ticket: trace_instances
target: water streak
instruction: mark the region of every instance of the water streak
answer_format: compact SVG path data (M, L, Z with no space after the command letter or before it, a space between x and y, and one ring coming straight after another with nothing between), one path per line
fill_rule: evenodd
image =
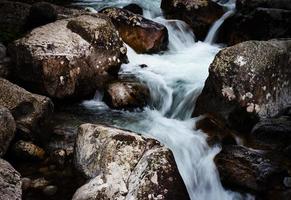
M151 95L151 104L142 112L121 112L124 114L138 118L138 120L131 120L119 122L115 121L113 125L131 130L154 137L171 149L172 151L180 173L184 181L191 200L229 200L242 199L241 195L224 189L221 184L217 170L213 161L214 156L221 150L218 147L210 148L206 141L206 136L201 130L195 130L195 123L197 119L191 117L195 104L197 98L200 93L208 74L208 67L220 49L219 46L211 44L217 31L225 19L230 15L226 13L221 19L216 22L209 34L208 43L202 42L195 42L194 35L190 29L184 22L177 20L166 20L161 16L161 12L159 8L160 0L143 0L135 1L131 0L117 1L93 1L88 2L84 4L94 6L98 9L108 6L116 6L120 7L132 2L140 4L145 10L144 15L150 19L163 24L167 27L169 34L169 50L161 54L150 55L142 54L138 54L128 46L128 52L129 64L123 64L120 74L133 74L149 87ZM144 63L149 67L141 68L137 66ZM92 102L86 102L92 110Z

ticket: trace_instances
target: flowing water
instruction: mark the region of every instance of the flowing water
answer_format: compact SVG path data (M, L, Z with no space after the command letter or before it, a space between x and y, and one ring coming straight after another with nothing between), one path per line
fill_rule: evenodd
M93 7L97 10L109 6L116 6L120 7L132 3L136 3L143 7L145 17L149 18L166 26L169 32L169 50L160 54L151 55L137 54L128 46L128 52L129 64L123 64L120 75L134 74L141 81L147 84L150 90L151 96L151 101L149 106L142 111L129 112L125 111L115 111L108 108L105 104L101 102L101 94L97 93L94 100L83 102L83 106L91 113L100 114L103 120L112 125L124 128L154 137L172 150L180 173L184 181L191 200L214 200L244 199L241 195L230 191L226 191L222 186L213 159L216 154L220 151L220 147L209 147L206 141L206 136L202 131L194 129L197 119L191 117L195 104L195 102L203 87L205 81L208 75L208 67L220 49L218 45L213 44L215 36L219 28L225 19L229 16L233 9L229 9L221 19L216 22L207 37L206 42L194 41L195 36L184 22L177 20L167 20L163 18L160 9L160 0L118 0L120 1L83 0L80 4L87 6ZM145 64L149 67L143 68L137 67L141 64Z

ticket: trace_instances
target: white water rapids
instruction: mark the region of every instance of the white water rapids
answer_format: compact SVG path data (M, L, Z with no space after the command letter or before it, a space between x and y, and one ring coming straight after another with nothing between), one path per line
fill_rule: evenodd
M184 22L176 20L167 20L162 17L160 9L160 0L123 0L115 1L83 0L81 4L99 9L108 6L122 6L132 3L136 3L143 7L145 17L165 25L169 32L169 50L163 53L151 55L137 54L128 46L128 53L129 63L122 66L121 74L133 74L143 82L147 84L150 90L151 98L151 105L141 112L124 112L134 117L136 116L139 120L118 124L111 124L119 127L126 128L139 133L147 134L157 139L171 149L173 153L180 173L184 181L191 200L222 200L245 199L241 195L224 189L221 184L217 170L213 161L214 156L220 151L219 147L210 148L206 141L206 135L201 131L195 131L195 122L198 120L191 117L197 97L200 93L208 74L208 68L217 52L221 49L218 45L213 45L215 36L219 28L225 19L229 16L230 10L219 20L215 23L208 36L205 42L195 42L193 34ZM91 109L96 105L101 106L98 102L90 101L83 104ZM143 68L137 67L141 64L145 64L149 67Z

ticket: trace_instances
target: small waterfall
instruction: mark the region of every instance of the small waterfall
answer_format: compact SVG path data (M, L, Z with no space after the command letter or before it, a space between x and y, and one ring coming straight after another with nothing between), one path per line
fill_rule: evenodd
M114 125L147 135L155 138L172 150L177 166L185 184L191 200L237 200L243 199L240 194L225 190L222 185L216 168L213 159L220 150L217 146L213 148L209 147L206 141L207 136L201 130L195 130L196 119L190 117L195 106L196 99L200 93L208 74L208 68L215 56L219 52L220 47L212 44L219 28L225 19L231 15L234 9L229 9L213 26L208 35L206 42L195 42L194 35L185 23L178 20L167 20L156 14L161 13L157 6L160 5L160 0L143 0L103 1L97 0L97 9L109 5L119 6L125 3L137 3L145 9L144 15L151 20L164 24L167 28L169 33L169 50L161 54L145 55L147 54L138 54L128 46L128 54L129 63L122 65L121 74L133 74L149 87L151 95L151 104L142 112L131 112L131 115L139 119L134 121L130 120L119 124L115 121ZM144 68L137 67L141 64L149 66Z
M225 20L232 16L235 12L235 1L234 1L223 4L221 5L224 7L225 7L227 11L223 14L223 16L216 21L212 26L209 31L204 42L211 44L215 43L216 41L217 35L219 31L220 27L221 27Z

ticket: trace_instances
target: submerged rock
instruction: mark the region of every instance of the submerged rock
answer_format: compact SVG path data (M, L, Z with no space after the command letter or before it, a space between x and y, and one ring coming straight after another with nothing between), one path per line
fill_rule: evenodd
M40 133L41 128L50 116L53 110L53 105L50 99L44 96L33 94L14 84L4 79L0 78L0 105L5 107L9 109L13 116L16 122L17 128L20 131L28 134L30 138L33 138L35 133Z
M291 75L289 67L290 65L290 56L289 52L291 47L291 40L272 40L268 41L249 41L221 50L216 56L209 70L209 76L206 81L205 86L201 94L198 98L195 110L193 115L198 115L208 113L216 113L226 121L229 126L243 133L249 132L255 123L262 119L273 117L280 113L287 105L291 103L291 87L290 85Z
M20 174L6 161L0 158L0 198L4 200L21 200L22 198L22 193L21 184L22 186Z
M221 29L219 36L219 40L230 45L236 44L244 41L251 40L267 40L275 38L287 38L291 37L291 1L285 0L263 0L265 1L257 0L251 0L247 1L243 0L237 0L237 12L233 16L226 20Z
M268 191L268 190L282 187L284 178L287 172L282 169L277 162L263 154L255 151L253 151L241 146L230 145L228 146L224 146L222 150L215 158L215 162L217 166L220 176L224 185L231 188L237 188L244 189L255 192L259 192Z
M147 19L140 15L135 14L127 10L118 8L104 8L101 12L109 16L116 27L122 39L131 47L138 53L156 53L167 49L168 41L168 33L167 28L163 25Z
M77 190L73 198L75 200L96 199L156 199L189 199L188 195L173 158L172 154L169 149L162 146L156 141L152 139L143 137L135 133L110 127L100 125L84 124L79 129L75 149L75 164L77 169L84 175L91 180L86 184Z
M186 0L188 1L180 0L162 0L161 4L161 8L162 8L165 14L167 19L177 19L182 20L189 24L192 28L194 32L196 37L200 40L204 40L212 24L223 15L223 8L213 1L209 0Z
M6 152L10 144L10 143L14 137L15 132L16 128L16 125L13 117L9 110L7 108L0 106L0 157L2 157Z
M15 65L15 77L26 83L25 85L31 89L39 91L54 98L62 99L67 98L82 98L93 95L98 87L103 87L104 83L109 79L117 75L121 64L126 58L126 48L123 43L119 38L116 30L108 18L103 15L98 14L94 15L84 15L66 20L60 20L35 29L24 37L14 42L10 47L10 53Z
M108 85L105 91L104 97L104 101L111 107L117 109L128 109L141 108L147 105L147 103L150 97L149 90L146 85L137 81L133 81L121 80L122 81L114 82Z

